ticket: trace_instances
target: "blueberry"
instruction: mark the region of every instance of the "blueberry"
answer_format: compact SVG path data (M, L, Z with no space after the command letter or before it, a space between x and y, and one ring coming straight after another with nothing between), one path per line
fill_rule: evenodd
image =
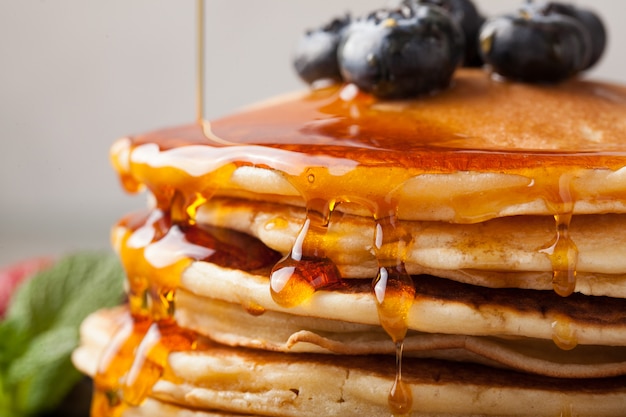
M306 32L297 45L294 58L294 66L299 76L306 82L310 84L320 80L329 80L337 82L342 81L337 60L337 48L343 31L351 22L351 17L347 14L345 17L333 19L331 22L320 28Z
M385 10L374 12L366 18L353 23L345 33L338 50L339 67L345 80L355 84L361 89L383 98L400 98L430 93L447 87L455 70L462 61L464 48L464 33L445 11L437 6L421 5L415 7L402 7L396 10Z
M494 72L508 78L529 82L558 82L578 73L588 65L591 54L591 42L588 32L576 19L560 14L544 14L531 7L521 8L518 14L503 16L487 21L480 31L480 51L485 62L491 66Z
M545 14L557 13L571 17L578 21L587 29L591 39L591 55L589 63L584 69L588 69L597 63L602 55L605 49L607 41L607 33L604 25L600 17L591 10L583 9L570 4L555 2L549 2L542 6L542 12Z
M429 4L441 7L447 11L455 22L462 28L465 36L465 51L464 66L473 67L478 67L483 64L478 51L478 35L481 27L485 20L484 18L471 0L403 0L402 4L406 5L410 7L415 7L421 4Z

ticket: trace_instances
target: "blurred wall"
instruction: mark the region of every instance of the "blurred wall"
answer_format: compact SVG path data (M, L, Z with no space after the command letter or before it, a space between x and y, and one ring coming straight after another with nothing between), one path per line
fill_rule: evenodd
M121 136L170 125L192 122L195 117L195 2L191 0L0 0L0 265L28 256L69 251L79 248L108 248L109 227L124 213L143 207L143 197L130 197L122 192L108 162L108 149L113 140ZM268 96L304 87L291 70L291 51L303 30L324 23L331 17L350 10L356 15L387 4L387 0L207 0L206 117L213 118ZM622 1L595 0L586 2L602 14L610 31L611 43L603 61L589 76L626 82L626 58L621 40L626 39ZM475 0L480 9L489 15L511 10L523 1Z

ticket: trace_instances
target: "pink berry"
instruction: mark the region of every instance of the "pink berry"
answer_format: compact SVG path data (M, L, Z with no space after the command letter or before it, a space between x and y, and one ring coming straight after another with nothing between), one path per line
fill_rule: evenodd
M10 301L11 297L20 283L52 265L54 261L52 257L39 257L18 262L0 269L0 319L3 318Z

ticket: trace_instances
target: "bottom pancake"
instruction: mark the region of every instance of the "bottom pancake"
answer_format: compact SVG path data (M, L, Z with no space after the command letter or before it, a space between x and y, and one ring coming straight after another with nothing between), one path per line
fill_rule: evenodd
M179 406L149 398L141 406L129 408L130 409L125 410L121 417L199 417L261 417L257 415L245 414L236 414L220 411L203 411L188 409Z
M317 416L389 416L388 393L395 379L395 365L393 356L368 355L354 356L270 352L252 349L227 347L199 337L197 349L190 351L170 352L163 373L151 390L149 397L195 411L182 416L205 417L204 410L217 410L248 415L298 417ZM430 416L622 416L626 407L626 377L595 379L558 379L492 368L486 366L436 360L405 358L403 366L403 380L412 394L411 416ZM78 368L93 376L107 343L124 321L131 320L124 308L99 312L87 318L81 329L81 347L74 353L74 361ZM127 416L157 415L129 409ZM154 403L149 401L142 403L146 406Z

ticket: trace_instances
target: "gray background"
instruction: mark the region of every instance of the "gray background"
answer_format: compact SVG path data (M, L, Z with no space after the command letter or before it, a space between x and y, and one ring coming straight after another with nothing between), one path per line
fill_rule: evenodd
M123 193L108 162L108 148L115 138L165 126L192 122L195 118L195 2L190 0L0 0L0 265L31 256L60 253L82 248L109 248L109 228L121 215L144 206L144 196L131 197ZM293 47L305 28L314 27L345 11L351 11L356 15L386 4L386 0L207 0L206 118L214 118L262 98L304 87L292 72L290 60ZM626 81L624 3L620 0L597 0L586 2L602 14L609 29L611 41L605 59L587 76L612 81ZM490 15L512 10L523 0L476 0L480 10Z

